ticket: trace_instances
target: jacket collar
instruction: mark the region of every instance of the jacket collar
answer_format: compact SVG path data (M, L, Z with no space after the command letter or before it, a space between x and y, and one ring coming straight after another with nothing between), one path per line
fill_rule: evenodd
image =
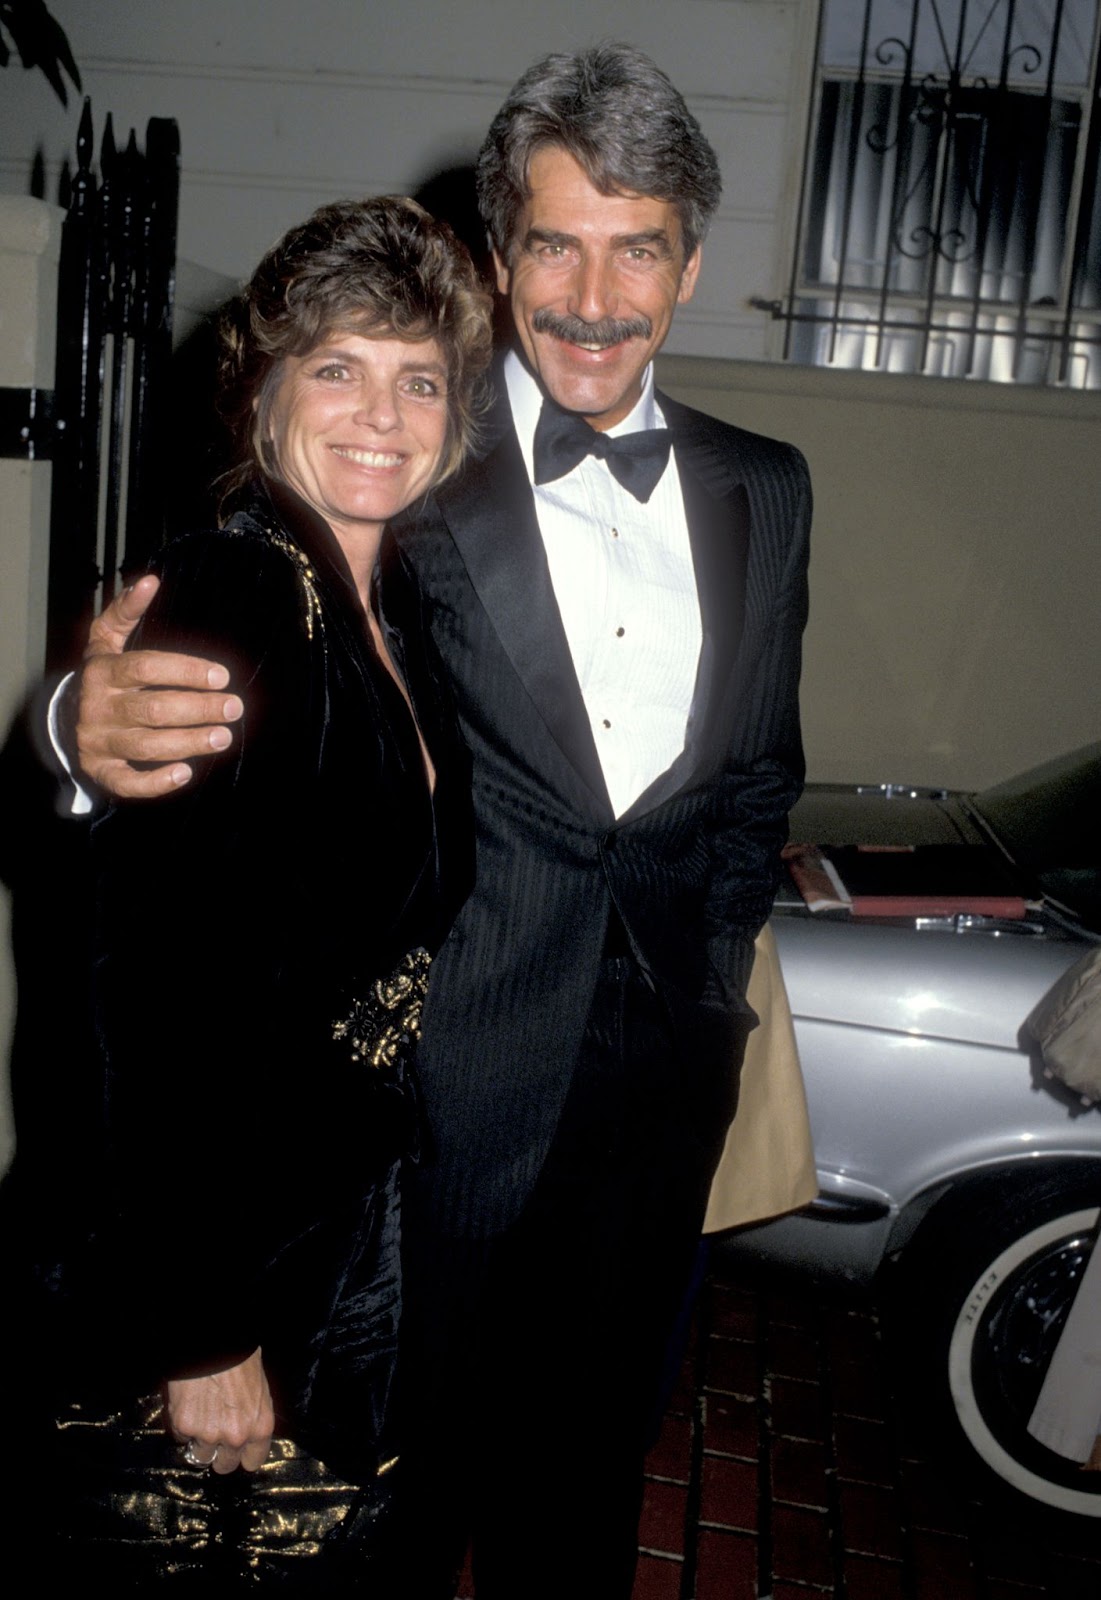
M343 613L350 606L358 626L362 627L362 612L352 572L338 540L326 521L289 487L272 479L256 479L240 509L243 513L268 530L285 538L305 556L313 570L313 581L320 583Z

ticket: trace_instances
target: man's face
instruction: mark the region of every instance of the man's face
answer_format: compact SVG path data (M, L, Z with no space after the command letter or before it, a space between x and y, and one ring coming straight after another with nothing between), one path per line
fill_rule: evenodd
M529 165L530 197L522 210L507 262L494 252L498 289L510 297L518 338L529 363L547 392L566 410L581 414L595 429L606 431L627 416L639 399L645 367L665 341L676 306L691 299L701 261L698 247L685 261L678 213L673 203L642 195L605 195L595 188L576 160L560 146L547 145L537 151Z

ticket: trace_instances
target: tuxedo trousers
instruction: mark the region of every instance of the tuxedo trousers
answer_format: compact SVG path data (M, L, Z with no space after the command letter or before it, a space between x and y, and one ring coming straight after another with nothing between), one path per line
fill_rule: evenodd
M632 957L605 959L563 1113L537 1184L516 1223L500 1236L480 1241L450 1238L426 1182L406 1186L404 1363L401 1370L400 1575L394 1590L408 1600L452 1600L455 1576L470 1539L478 1600L537 1600L550 1595L629 1600L635 1567L643 1465L667 1344L693 1271L710 1181L723 1144L724 1121L702 1140L685 1104L676 1022Z

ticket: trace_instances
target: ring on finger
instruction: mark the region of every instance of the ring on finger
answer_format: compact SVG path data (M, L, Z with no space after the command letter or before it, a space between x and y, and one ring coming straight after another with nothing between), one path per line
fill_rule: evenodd
M209 1459L200 1459L196 1453L196 1446L198 1441L193 1438L188 1440L185 1446L183 1458L186 1464L196 1467L205 1468L212 1467L217 1456L218 1447L215 1446L213 1454Z

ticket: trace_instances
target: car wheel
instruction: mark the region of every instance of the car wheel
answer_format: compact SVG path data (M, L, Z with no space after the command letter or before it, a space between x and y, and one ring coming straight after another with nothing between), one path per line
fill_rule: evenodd
M1079 1517L1101 1518L1101 1473L1089 1473L1030 1438L1027 1424L1089 1256L1098 1224L1101 1173L1084 1179L1053 1177L1038 1183L1004 1175L994 1184L977 1185L923 1228L904 1258L909 1288L904 1300L911 1314L907 1343L912 1357L933 1362L928 1374L937 1409L980 1472L1028 1501Z

